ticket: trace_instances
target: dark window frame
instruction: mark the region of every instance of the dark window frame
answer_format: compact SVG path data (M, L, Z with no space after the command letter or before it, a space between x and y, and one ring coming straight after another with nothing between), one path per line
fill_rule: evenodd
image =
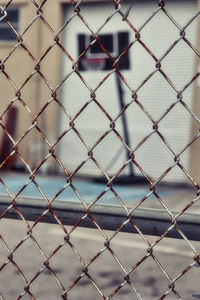
M13 42L17 41L17 36L14 32L10 27L6 21L7 20L10 22L17 32L19 29L20 11L19 7L12 7L6 9L7 14L6 18L1 21L0 22L0 43L5 42Z

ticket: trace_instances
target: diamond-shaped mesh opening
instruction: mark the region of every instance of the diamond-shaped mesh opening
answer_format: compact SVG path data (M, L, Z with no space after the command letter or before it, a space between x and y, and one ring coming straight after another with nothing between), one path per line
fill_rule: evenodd
M9 256L10 252L12 252L15 248L25 236L28 229L26 223L25 225L23 221L15 220L12 221L14 222L10 222L10 220L6 219L2 219L1 222L1 226L5 229L1 231L2 241L1 245L3 245L5 246L1 248L3 249L6 247L8 251L7 253L7 257Z
M141 44L137 41L130 49L131 54L133 57L133 71L132 76L128 76L128 82L131 86L133 90L134 89L138 88L143 81L155 70L155 62L151 55L147 52ZM139 53L143 54L141 60L140 58L138 59L137 57Z
M81 278L72 289L70 289L68 293L67 292L68 297L75 298L73 299L78 299L80 293L83 293L82 298L82 299L87 300L90 295L96 299L101 299L102 297L101 292L100 295L98 291L96 288L86 276L85 276Z
M97 142L100 137L104 135L105 131L109 130L110 128L109 124L109 120L101 110L97 104L92 102L92 103L88 104L88 105L80 115L76 118L75 123L75 127L79 133L80 133L84 140L86 144L87 144L91 147ZM96 125L94 129L93 127L89 125L94 123L94 121ZM91 129L90 133L88 130L88 124ZM88 123L85 122L86 118ZM85 124L85 129L84 127Z
M53 36L49 29L48 28L44 23L41 18L38 17L31 25L31 26L25 28L27 29L24 33L22 37L23 37L24 43L26 45L30 43L29 41L34 33L34 31L41 29L45 32L46 39L48 42L48 46L51 42L53 45ZM38 41L43 52L46 50L46 46L45 43L42 42L40 37L38 35ZM32 49L30 50L36 59L39 59L37 50L33 48L33 52ZM31 19L30 20L30 21L35 20L33 19L35 18ZM32 22L28 23L30 24ZM37 15L36 13L35 15ZM29 47L28 48L29 50Z
M65 77L62 79L65 80L62 86L63 90L66 94L66 101L62 103L69 114L73 116L73 117L76 116L81 109L87 102L91 100L90 97L90 91L83 81L79 79L77 75L73 73L74 74L70 74L71 72L71 67L64 72ZM77 90L79 90L81 94L80 98L76 93ZM66 57L66 64L68 60ZM73 105L71 104L74 103Z
M179 7L179 11L177 12L175 11L179 4L178 1L175 1L172 6L172 3L169 3L166 8L168 13L172 18L176 20L176 21L180 26L184 26L189 20L193 18L195 14L194 13L194 9L196 9L196 3L194 3L194 7L190 5L191 4L187 1L185 1L185 7L181 6ZM181 14L184 9L187 9L187 16L183 19L181 15ZM199 17L197 16L193 22L196 20L198 20Z
M160 58L171 45L175 40L179 38L179 30L163 12L164 11L160 11L149 21L148 26L146 26L142 29L141 34L142 39L145 43L158 58ZM163 28L161 28L157 27L158 22L162 22L164 24ZM161 43L161 47L157 48L157 43ZM173 33L170 35L168 35L168 30L169 30Z
M191 269L183 275L178 281L177 279L176 286L177 290L181 292L180 293L182 296L183 297L189 298L191 294L194 296L199 294L198 283L199 269L198 267L194 266ZM183 289L181 288L184 286L188 288ZM193 278L192 280L190 279ZM196 281L197 278L197 282ZM192 265L192 262L191 263ZM195 297L194 298L195 300Z
M73 243L69 242L70 243L65 243L59 250L59 244L52 252L52 253L56 252L56 255L50 256L49 263L49 267L57 273L59 279L66 288L70 286L76 279L77 278L81 275L83 266L82 265L77 254L77 250L73 251L74 250L73 245ZM56 269L59 269L59 275L56 271ZM66 270L68 270L67 274L66 275ZM70 263L70 267L69 269L69 265ZM72 272L70 271L75 270Z
M153 259L149 257L139 266L131 273L130 279L133 284L136 288L142 297L143 298L147 297L146 298L150 297L158 299L167 288L169 282L165 275L160 269ZM146 274L144 274L144 267L146 271ZM162 281L162 287L159 287L161 283ZM145 286L145 289L142 288L142 286ZM152 270L154 270L153 274L152 275Z
M8 109L4 115L3 118L3 124L6 128L11 136L13 140L17 141L18 140L22 140L22 134L25 133L32 124L32 118L29 112L26 105L24 101L17 100L12 107L12 109ZM23 118L23 124L18 125L18 120L20 119Z
M184 66L188 64L193 66L194 62L194 56L192 55L193 51L182 39L165 58L162 62L162 69L173 82L177 89L181 90L184 86L187 83L191 80L194 75L194 71L191 70L191 72L187 72L187 75L183 76L183 75L186 71L184 70ZM174 72L176 73L176 77L175 75L173 71L173 67L176 62L176 64L178 69L178 71ZM179 54L183 51L184 53L184 58Z
M155 132L149 139L145 141L145 142L137 151L135 155L135 159L139 164L145 171L148 174L152 176L156 179L162 175L165 170L172 164L173 164L173 155L165 144ZM151 170L150 172L150 167L147 163L144 165L142 157L144 157L144 155L148 155L150 159L148 161L149 161L150 164L150 160L151 158L153 161L157 160L158 154L160 158L160 162L162 162L162 169L158 171L156 171L157 166L158 165L154 164L154 170L151 165ZM155 140L159 146L155 148Z
M189 125L188 127L188 133L185 129L184 134L182 133L182 129L184 125L183 120L187 121L188 125L191 121L191 117L187 110L180 104L178 103L162 120L159 124L159 129L160 131L166 139L169 144L176 153L179 153L184 147L184 143L180 140L184 138L184 142L185 144L189 142L191 138L190 131L191 129ZM179 136L176 140L173 138L174 130L175 125L176 127L176 132L178 132L178 136ZM179 116L179 112L181 116L180 118Z
M158 7L156 2L150 2L146 3L145 10L143 10L143 7L141 2L138 2L134 4L134 9L130 10L129 17L130 21L131 19L131 24L133 24L137 29L141 27L142 25L146 23L146 22L152 14L156 13ZM127 12L127 8L124 2L121 8L121 10L124 14ZM142 13L141 15L141 11L142 9Z
M93 229L91 232L89 229L83 228L77 228L79 229L75 231L70 234L70 240L74 246L78 251L81 257L85 263L89 262L102 248L104 248L105 239L103 235L97 229ZM88 248L92 249L90 250L92 251L88 251ZM86 241L83 244L82 241Z
M29 166L34 169L35 165L35 160L38 154L38 161L45 159L46 155L47 155L48 151L46 144L46 142L42 139L40 134L37 129L31 126L25 131L24 138L19 141L18 147L19 155L24 157L24 153L28 153L27 160L23 162L23 158L21 159L23 164L23 168L29 169ZM31 141L34 141L34 145L33 147L29 146Z
M138 100L145 108L151 116L157 120L158 119L163 115L170 106L171 105L177 101L177 94L159 72L157 72L146 82L138 92ZM155 88L157 87L157 83L159 80L159 89ZM149 97L151 97L152 101L149 101ZM157 104L162 103L161 107Z
M47 258L63 241L63 240L65 233L61 227L57 224L49 224L48 229L46 228L46 224L41 222L38 223L37 226L34 226L34 222L30 222L30 225L32 229L32 234L37 241L40 246L43 250L43 251ZM50 243L49 241L51 240L52 242ZM68 230L68 226L67 229L65 230Z
M157 245L153 247L153 252L155 256L159 261L162 265L163 267L168 273L171 278L175 278L178 274L182 272L182 270L186 268L191 264L194 262L193 257L193 252L191 248L187 245L186 244L184 240L179 240L179 250L177 255L176 250L175 243L167 238L166 241L162 240ZM166 264L165 256L169 257L170 255L172 256L170 262L168 258L167 261L168 261ZM165 242L168 241L168 243ZM171 267L174 266L174 268Z
M47 43L46 49L43 50L47 53L46 54L43 58L39 64L40 68L40 72L45 75L46 80L47 80L50 85L51 86L56 87L59 83L60 77L59 75L56 79L53 75L55 70L53 64L49 64L49 61L53 61L56 56L59 61L59 57L61 56L61 52L60 48L56 45L54 45L54 37L50 35L49 40ZM52 67L52 72L50 72L50 68Z
M25 241L21 243L20 247L20 251L16 250L13 257L14 261L19 265L23 272L25 276L28 280L32 279L37 272L39 271L42 266L43 262L43 258L34 240L30 237L28 237ZM37 257L37 260L33 259L33 257Z
M107 173L112 175L116 173L126 161L126 156L127 150L121 142L119 138L115 135L115 133L111 131L93 150L95 159L97 160L106 171ZM115 162L111 162L112 158L117 152L119 159L119 160ZM101 155L102 151L108 153L106 154L108 155L103 158ZM111 145L108 144L108 140L112 141Z
M113 120L117 116L121 109L119 101L119 96L116 84L117 81L116 76L120 77L116 74L113 74L107 78L103 85L100 86L97 90L95 94L96 94L96 99L109 115ZM130 91L126 85L122 80L120 80L123 90L123 91L127 96L128 97L124 97L124 102L128 102L132 100ZM107 91L112 88L112 93L108 93Z
M88 271L90 274L95 280L99 288L103 293L103 294L108 295L113 291L115 290L117 286L121 284L124 280L123 278L124 273L120 268L120 267L113 257L109 250L107 250L103 253L89 266ZM107 268L106 265L107 264L112 265L112 268ZM100 267L103 266L103 268ZM103 263L104 260L104 264Z
M26 51L19 46L18 46L9 58L4 62L5 71L10 77L17 87L20 87L33 71L35 66L33 61ZM21 71L20 74L21 75L19 78L18 73L19 72L21 65L22 62L21 58L23 55L23 63L24 65L22 73ZM15 71L18 70L17 72Z
M5 299L12 299L12 297L18 297L23 290L25 283L23 279L19 276L19 272L17 268L14 267L12 263L9 263L1 272L0 279L1 277L1 282L0 284L2 295ZM8 285L7 282L7 278L10 278L11 282L13 282Z
M53 276L52 272L47 269L45 269L33 282L31 285L31 291L35 298L40 300L45 299L46 296L47 298L52 300L60 297L61 292L62 290L58 283L57 283L55 278ZM59 274L60 270L59 269L55 269L56 273ZM41 286L40 287L40 288L37 287Z
M1 87L4 87L5 89L6 90L2 89L2 96L4 99L8 99L9 102L13 100L15 97L15 91L11 84L10 83L6 78L4 75L4 74L1 73L0 77L1 81ZM7 100L6 102L3 102L0 110L1 114L3 114L6 109L8 105L8 104Z
M48 104L42 105L42 113L39 114L36 120L37 120L37 130L40 135L39 142L44 144L45 145L46 143L46 147L49 148L48 146L49 146L55 143L55 139L56 131L54 124L48 120L47 116L53 112L56 114L60 113L59 112L59 103L58 103L55 101L49 101L49 98L48 100ZM51 130L48 130L48 128L51 128Z

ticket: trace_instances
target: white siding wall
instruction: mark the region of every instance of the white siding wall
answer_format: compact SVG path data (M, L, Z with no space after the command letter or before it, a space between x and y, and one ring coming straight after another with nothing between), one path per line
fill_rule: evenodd
M161 74L157 72L152 77L138 92L138 99L155 120L159 119L168 107L177 100L177 94ZM157 58L161 57L174 41L180 37L180 31L160 10L156 15L141 31L141 39L149 48ZM181 90L194 74L194 55L191 49L181 40L161 63L162 69L173 83L177 90ZM138 162L153 179L157 179L168 166L173 163L173 156L157 134L153 134L135 153ZM178 153L191 138L190 115L179 103L159 124L159 129L175 152ZM75 126L81 134L90 148L104 132L109 129L109 121L95 103L90 103L75 121ZM126 160L126 150L115 134L111 132L94 150L94 156L105 170L110 174L115 173ZM131 67L129 71L122 71L131 89L136 90L145 78L156 69L154 60L138 42L130 48L130 55ZM74 116L85 103L90 100L90 93L75 73L66 80L63 90L63 103L70 115ZM87 149L72 130L62 140L60 147L60 158L68 170L73 171L81 161L87 159ZM136 147L139 142L152 131L152 122L134 102L129 108L126 114L128 122L132 150ZM114 119L119 112L119 106L115 75L113 73L96 92L97 99ZM81 5L81 13L95 32L113 11L113 5L108 3ZM196 13L196 1L166 1L166 8L180 26L184 26L187 21ZM77 34L82 33L90 33L86 26L76 16L69 24L65 33L65 47L72 57L76 58L78 54L77 45ZM136 28L140 27L157 8L157 1L142 1L133 7L129 19ZM123 31L130 31L130 40L134 40L134 33L127 24L123 22L120 15L116 14L102 30L101 33L109 33ZM93 90L107 73L89 71L81 73ZM98 176L102 174L92 161L88 161L78 173ZM164 180L171 181L185 181L185 175L176 166ZM194 21L186 30L186 36L194 45L196 37L196 25ZM190 106L192 105L192 88L188 88L183 94L184 101ZM71 63L65 56L63 63L63 77L71 71ZM69 119L61 113L61 132L69 128ZM189 168L189 150L181 156L181 161L185 168ZM131 99L131 91L123 84L125 102L129 103ZM121 118L116 123L116 129L123 135ZM73 12L71 8L66 8L65 19L69 19ZM122 4L123 10L129 6ZM136 168L136 174L141 174Z

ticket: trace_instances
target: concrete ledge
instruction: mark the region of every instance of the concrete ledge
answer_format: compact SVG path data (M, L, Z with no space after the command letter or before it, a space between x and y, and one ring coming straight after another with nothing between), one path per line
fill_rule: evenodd
M100 205L96 205L88 209L81 203L75 202L54 201L51 205L47 206L45 200L28 197L26 198L17 198L16 202L12 203L11 198L4 196L0 196L0 218L6 218L21 219L20 215L17 210L21 212L25 219L31 221L36 221L50 223L57 223L56 217L65 225L76 226L91 228L96 228L95 223L103 229L117 231L119 228L121 232L137 233L137 227L145 235L163 236L180 239L182 237L178 230L181 230L189 240L193 240L200 241L200 217L196 214L187 214L185 213L173 220L166 211L151 209L137 209L132 213L127 214L123 208L118 206ZM175 216L179 213L173 212L174 216Z

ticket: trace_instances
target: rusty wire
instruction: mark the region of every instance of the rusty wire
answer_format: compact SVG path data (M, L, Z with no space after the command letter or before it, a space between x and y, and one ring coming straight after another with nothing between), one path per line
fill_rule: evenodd
M183 299L176 288L176 282L199 262L199 252L180 228L178 222L180 217L199 200L199 185L183 166L180 160L181 155L200 137L198 132L178 153L174 151L165 137L159 129L160 122L179 104L184 108L199 125L200 120L183 99L183 94L194 82L200 76L198 71L180 91L164 71L161 64L178 43L182 40L199 58L199 51L186 36L185 31L199 15L199 10L182 28L169 13L164 1L159 0L157 8L138 29L134 25L134 21L129 18L130 11L134 8L135 2L132 2L127 10L123 12L123 2L119 0L113 0L113 12L98 29L95 33L81 12L83 0L77 1L71 0L70 4L75 8L73 15L56 32L42 14L50 1L46 0L41 1L29 0L35 8L35 15L21 33L17 32L8 18L6 10L11 6L15 4L15 0L9 0L4 6L0 6L0 21L4 20L13 31L16 36L16 42L11 50L6 56L1 58L0 66L1 75L9 82L10 86L15 91L15 96L1 114L1 127L12 143L12 151L1 164L2 169L14 154L22 161L29 175L29 180L15 195L11 194L2 177L0 182L5 188L10 198L10 205L0 214L3 219L11 209L15 209L19 219L23 221L26 228L27 233L14 248L10 249L2 232L1 241L8 252L7 259L0 267L0 272L9 264L13 265L24 282L24 289L15 299L22 299L25 295L29 295L31 299L36 299L31 290L31 284L47 269L59 285L62 299L68 299L68 294L83 277L87 277L102 299L112 299L125 284L129 286L134 298L143 299L130 276L142 263L150 257L156 264L169 283L164 295L160 295L159 299L165 299L170 293L179 299ZM154 248L172 229L176 230L192 251L195 259L175 277L171 277L154 253ZM196 189L197 197L192 200L176 214L172 213L158 193L156 187L169 172L177 165ZM174 161L157 180L153 181L137 161L134 153L153 135L157 135L163 142L174 157ZM171 219L171 226L152 243L134 221L133 213L153 194ZM177 100L156 120L141 103L138 93L156 73L160 74L177 95ZM142 31L157 14L161 11L180 32L180 37L174 41L161 57L157 57L148 47L142 39L141 35ZM119 69L118 64L121 58L138 42L150 56L155 63L155 69L141 82L134 89ZM124 267L120 259L112 248L112 241L127 223L131 224L146 244L147 252L139 261L128 269ZM128 207L115 189L114 180L132 163L146 178L150 185L149 192L132 208ZM146 136L132 149L115 127L117 120L135 103L152 123L152 131ZM126 213L127 219L109 236L91 215L91 210L101 197L110 190ZM135 37L124 51L116 58L112 57L99 40L98 36L101 31L115 15L119 15L121 19L134 33ZM105 109L96 97L97 91L113 73L117 74L122 82L132 94L132 99L119 111L118 115L112 118L110 112ZM78 68L79 61L96 41L112 63L113 69L107 72L95 88L92 88ZM123 273L124 277L121 282L109 295L106 296L90 273L90 265L106 251L110 253ZM129 158L112 177L106 172L100 162L96 160L94 153L95 148L108 136L110 132L114 133L119 140L127 150ZM84 138L76 127L76 120L92 101L96 104L110 123L110 127L92 146L88 145ZM97 167L106 179L107 186L94 200L91 204L86 203L83 197L76 188L73 179L78 172L90 159ZM89 261L85 261L70 239L71 235L86 218L90 219L92 224L97 228L105 241L104 247L97 252ZM85 213L71 229L67 229L56 214L52 206L59 195L68 187L71 187L85 208ZM79 164L72 173L67 169L55 152L55 148L69 131L74 132L86 148L89 156ZM74 116L71 116L59 98L59 90L72 74L76 74L88 90L89 99ZM53 158L66 175L66 185L50 200L44 193L37 181L37 172L49 158ZM75 17L79 19L83 25L87 27L93 39L79 57L73 57L63 46L61 36L68 25ZM50 264L52 257L56 256L59 250L66 245L71 248L82 267L82 271L78 277L67 286L60 280L59 276ZM64 240L47 256L33 234L33 230L49 212L63 231ZM60 134L54 142L50 141L39 124L38 120L51 103L56 103L69 119L69 128ZM55 47L59 48L62 53L71 63L71 70L54 88L48 80L46 74L42 72L40 65L48 54ZM46 209L31 225L18 207L18 198L24 189L32 183L35 185L45 202ZM27 239L31 239L35 244L43 258L43 265L31 279L27 279L22 269L15 260L14 255ZM36 129L48 149L48 154L33 169L20 152L19 145L30 132ZM38 75L48 88L51 96L38 113L33 113L22 94L23 89L35 75ZM30 116L32 123L16 141L10 133L3 122L4 117L13 105L20 102ZM7 71L5 65L19 47L27 53L34 65L34 69L19 86L15 82ZM52 36L53 41L39 58L35 57L30 48L24 41L24 36L39 19ZM3 293L0 292L0 298L4 299Z

